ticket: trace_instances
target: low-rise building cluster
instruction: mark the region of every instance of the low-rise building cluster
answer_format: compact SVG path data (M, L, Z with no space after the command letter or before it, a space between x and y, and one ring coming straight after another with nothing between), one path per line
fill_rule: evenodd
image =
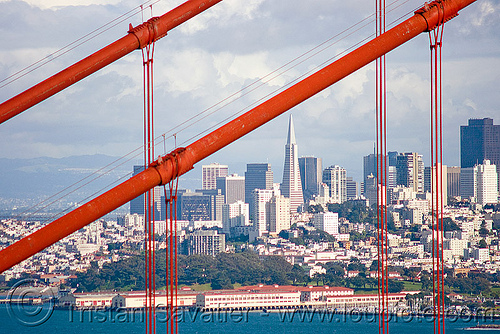
M270 286L262 285L247 286L231 290L214 290L197 292L186 288L178 290L174 296L163 291L157 291L155 295L155 305L157 309L165 309L172 305L177 308L195 307L206 311L219 310L247 310L280 309L320 307L326 307L338 309L355 308L374 308L378 307L378 295L355 295L353 289L341 287L317 286L307 286L303 287L274 285ZM136 291L132 292L72 293L60 297L57 306L78 309L91 309L108 308L136 310L146 308L146 295L144 291ZM415 293L404 292L406 293L392 293L387 296L389 306L393 307L397 305L402 307L406 305L406 295Z

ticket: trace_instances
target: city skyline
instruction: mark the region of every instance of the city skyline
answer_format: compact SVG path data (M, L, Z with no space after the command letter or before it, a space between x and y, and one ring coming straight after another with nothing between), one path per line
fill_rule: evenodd
M99 266L119 259L112 256L119 250L146 251L147 279L155 272L155 249L168 249L171 258L165 262L177 265L178 237L187 240L187 254L215 254L220 252L255 251L259 262L277 259L263 256L281 255L324 286L333 268L323 264L340 260L346 265L335 277L374 278L366 269L379 264L375 276L391 275L385 268L422 282L418 289L426 293L431 289L425 271L433 272L433 286L441 281L443 289L437 293L444 298L445 269L475 270L469 278L483 284L475 274L500 272L500 221L497 167L485 159L459 177L459 187L464 178L473 194L468 207L454 199L446 211L433 206L436 203L429 193L424 193L426 165L428 188L435 189L446 180L440 176L432 180L429 150L442 153L442 165L460 166L464 148L461 130L468 121L484 119L498 114L500 94L496 93L500 77L500 3L497 0L481 0L460 12L459 18L447 21L439 70L442 74L443 150L431 148L429 131L433 123L430 113L429 36L425 33L387 54L387 148L395 157L397 183L403 186L387 189L389 201L372 198L386 190L372 175L363 179L363 157L373 152L376 129L375 64L373 62L229 146L223 135L192 151L181 149L377 35L373 0L311 2L290 0L285 3L270 0L226 0L154 42L155 81L146 91L143 64L152 65L139 50L1 125L0 158L54 157L104 155L129 158L125 164L142 165L142 146L148 129L157 140L149 156L158 157L158 169L153 168L84 206L78 200L67 205L75 211L52 224L2 219L3 267L22 273L92 268L91 260L100 258ZM135 0L0 0L0 20L5 39L0 48L0 101L4 101L129 33L132 40L136 25L162 14L186 0L140 5ZM144 219L141 231L137 215L120 217L109 223L98 218L157 184L169 182L170 203L178 203L178 214L169 216L176 232L167 230L167 201L161 201L159 214L166 219L152 225ZM251 224L250 205L241 200L245 198L245 168L249 163L267 164L269 174L284 178L276 179L273 194L264 205L266 221L260 221L260 209L269 193L253 192L253 207L258 216ZM313 156L322 159L322 182L317 202L304 205L298 157ZM417 9L428 6L423 0L395 1L387 5L387 30L414 14L425 27ZM358 199L339 206L358 192L356 182L370 182L370 202ZM212 145L222 149L201 162L195 155ZM144 109L154 104L155 119L143 124ZM266 237L251 246L242 237L263 234ZM160 157L174 150L177 167ZM282 274L285 284L310 281ZM179 273L196 272L196 266L186 261ZM184 228L178 235L171 219L179 217ZM239 122L231 130L247 130L252 121ZM181 177L178 189L172 177L195 168ZM258 271L251 262L240 262L254 274ZM302 97L304 85L288 101ZM460 282L446 282L453 293ZM93 30L86 45L80 37ZM491 284L480 288L492 295ZM322 297L316 300L326 307L328 300ZM225 271L231 272L241 264L237 262ZM383 208L383 214L376 219L373 214ZM177 269L161 273L175 274L177 287ZM129 177L132 168L115 185ZM85 171L105 176L105 171ZM418 273L399 269L419 268ZM36 261L20 262L34 255ZM443 302L438 315L447 311ZM379 236L387 235L385 246Z
M155 76L157 121L157 135L163 131L241 89L245 83L259 78L372 13L372 3L367 1L344 3L319 2L314 8L306 9L300 2L291 3L285 16L280 5L270 1L256 0L251 2L235 1L231 4L221 3L173 32L156 46ZM56 157L96 153L117 156L125 155L141 145L141 60L138 52L2 125L0 140L11 144L0 147L0 156L9 158L47 156ZM443 52L445 119L445 155L442 162L450 166L459 164L458 126L466 123L467 119L493 115L497 109L499 96L490 88L497 85L499 55L498 44L499 5L491 1L482 1L464 10L460 17L447 23ZM365 155L373 148L374 130L373 66L370 65L295 109L296 131L301 136L301 152L324 158L324 165L341 164L358 182L363 171L358 158ZM98 1L81 2L60 0L49 5L41 1L30 0L26 2L0 2L2 23L31 16L32 21L20 23L19 27L4 26L7 40L0 56L0 69L4 78L130 9L131 5L116 1L103 7ZM418 152L428 157L428 37L423 35L391 53L388 58L388 104L390 121L388 130L390 150ZM268 162L275 166L282 166L283 135L275 129L281 129L288 117L284 115L207 160L222 161L234 167L233 171L243 176L245 156L252 156L254 161ZM129 21L102 35L103 39L77 50L68 58L57 59L48 66L3 89L0 96L5 100L109 42L126 34ZM255 93L247 96L219 115L222 119L262 95ZM412 0L388 15L396 17L422 6L424 2ZM176 1L168 4L157 3L152 9L153 15L159 15L182 2ZM177 136L178 145L205 128L196 127ZM265 85L269 89L286 84L286 76ZM300 72L323 61L316 59L295 70ZM356 38L362 39L374 31L371 25ZM187 180L199 178L196 169L182 178ZM129 20L136 26L141 19L139 14ZM166 145L167 151L175 145L170 138ZM305 17L312 24L305 27L301 22ZM342 41L347 46L355 43L356 39ZM220 34L227 37L227 44L220 42ZM245 43L241 42L241 30L246 33ZM143 13L145 19L149 18L150 10ZM270 28L281 33L271 35ZM210 119L210 124L216 123L219 119Z
M389 173L389 184L396 185L402 185L414 187L416 191L422 192L424 188L424 166L429 169L430 165L424 163L425 159L425 155L410 150L406 150L401 152L388 150L387 159L387 165ZM369 174L376 174L377 163L376 158L377 154L369 153L360 157L363 174L359 179L355 179L348 173L351 171L346 169L348 178L359 183L363 182ZM300 170L299 170L302 183L306 182L305 177L302 173L305 168L306 161L311 164L314 161L318 160L320 167L324 158L305 154L299 154ZM296 144L295 132L292 118L292 114L290 114L286 147L288 147L291 140L295 146ZM468 122L482 122L484 121L498 129L500 125L494 124L494 119L487 117L483 119L469 119ZM333 167L343 168L342 163L320 168L321 172ZM265 165L267 170L271 171L271 164L267 163L254 163L246 165ZM498 151L500 146L496 142L490 145L490 150ZM465 168L482 164L484 160L491 160L483 155L483 159ZM396 168L399 165L401 175L391 175L396 173ZM467 157L471 155L467 150L462 150L461 154L465 154ZM442 164L448 168L460 168L460 163L455 166L449 166ZM290 154L285 154L285 160L289 159ZM418 167L413 166L417 160ZM291 149L287 148L285 150L286 153ZM405 166L405 173L401 168ZM413 179L418 179L418 182L414 182ZM468 126L462 125L461 129ZM279 180L273 183L280 183ZM287 164L285 161L285 169ZM318 164L318 162L313 163Z

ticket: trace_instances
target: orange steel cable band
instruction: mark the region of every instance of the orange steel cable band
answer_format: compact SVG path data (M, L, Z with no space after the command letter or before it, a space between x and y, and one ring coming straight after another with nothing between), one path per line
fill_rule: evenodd
M130 26L129 34L56 74L12 98L0 104L0 124L19 114L46 99L97 71L112 63L137 49L145 47L151 39L151 31L155 32L154 41L166 36L167 32L206 10L223 0L189 0L160 17L156 17L136 27Z
M411 17L385 33L366 43L350 53L318 71L235 119L184 148L177 149L167 156L161 157L144 171L26 237L0 251L0 273L117 208L155 186L166 184L174 177L174 161L171 155L177 155L179 169L175 171L175 176L181 175L192 169L193 165L250 132L335 83L423 32L431 30L439 23L437 10L433 8L424 8ZM446 20L456 16L460 10L477 0L448 0L443 3L446 8Z

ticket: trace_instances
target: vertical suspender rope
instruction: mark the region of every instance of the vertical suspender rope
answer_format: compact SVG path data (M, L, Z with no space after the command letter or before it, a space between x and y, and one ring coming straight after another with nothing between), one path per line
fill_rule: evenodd
M178 161L177 156L175 160L176 164L176 170L174 175L176 175L175 180L175 189L173 192L173 214L174 218L173 222L174 232L173 239L174 237L174 274L175 280L174 284L176 313L177 313L178 283L178 265L177 258L178 260L177 228L177 196L178 184L179 178L177 174L179 170ZM176 318L175 325L175 333L178 334L178 322ZM174 134L174 147L177 148L176 138L176 134ZM172 179L171 184L174 185L173 181Z
M431 236L432 245L431 249L432 253L432 270L433 290L432 294L433 316L433 324L434 334L437 334L437 326L436 291L437 277L436 279L437 270L436 272L437 260L436 251L437 247L436 228L436 210L435 212L436 202L435 193L436 181L434 173L435 159L434 153L435 149L435 128L434 124L435 120L433 112L434 108L434 66L433 62L434 56L433 52L435 47L432 42L431 32L429 32L431 54L430 63L431 67L430 74L430 86L431 84L430 93L430 136L431 176L431 214L432 212L431 221L431 227L432 238Z
M156 334L155 309L156 305L155 301L156 287L155 268L156 270L155 251L155 199L154 188L149 190L145 194L145 293L146 302L145 306L146 316L146 334ZM153 61L155 33L154 29L150 28L151 32L150 39L145 47L141 49L143 61L143 80L144 108L144 165L146 169L155 160L154 145L154 121L153 98Z
M174 297L175 293L174 288L174 280L173 273L174 261L173 261L175 254L174 255L173 228L174 230L173 221L173 195L172 182L169 183L170 201L170 208L169 233L169 249L168 247L169 255L169 291L170 297L169 306L170 304L169 311L169 326L170 332L167 331L167 333L175 333L174 328L174 322L175 324L174 315L175 306L174 303Z
M443 242L444 238L443 214L444 208L443 183L442 146L442 68L441 60L442 56L441 50L444 26L444 8L443 3L439 2L434 5L438 8L439 16L439 24L433 31L429 31L430 49L431 79L430 97L431 135L431 169L432 213L432 229L433 277L433 298L434 334L445 334L445 313L444 272Z
M377 153L376 151L377 165L377 216L378 226L377 230L378 242L378 267L377 265L379 308L379 334L388 334L388 314L389 310L388 295L388 236L387 197L387 124L386 91L386 67L385 54L376 60L376 141ZM376 0L376 35L379 36L385 32L385 0Z
M165 203L168 210L168 214L166 218L166 300L167 324L166 328L168 333L173 333L171 326L173 322L173 311L172 284L171 269L172 247L172 240L171 235L172 227L173 207L173 202L172 189L170 186L168 196L167 193L166 187L164 184L164 189Z
M380 156L381 152L380 147L380 133L379 106L380 102L379 87L379 75L380 77L379 66L380 58L377 58L376 63L376 113L376 148L377 170L376 176L377 178L377 219L378 229L377 227L378 235L377 233L378 238L377 242L378 248L378 257L379 261L378 266L378 278L379 287L378 285L379 303L379 334L383 334L384 332L383 325L384 327L383 310L385 308L383 296L383 232L382 234L383 226L381 218L381 213L380 206L381 202L380 175ZM376 35L379 36L379 23L380 19L379 0L376 0Z
M446 316L445 311L445 301L444 278L444 202L445 200L443 192L443 179L443 149L442 136L443 132L442 117L443 112L442 97L442 39L444 27L443 23L441 30L440 42L439 51L439 92L439 140L440 166L439 170L440 176L438 186L440 197L440 223L441 245L440 249L441 251L440 258L441 256L441 299L442 311L441 315L442 319L442 333L440 334L445 334L445 320Z
M174 252L174 264L173 268L174 272L174 291L175 295L174 299L175 303L175 313L177 314L178 287L178 274L177 270L178 266L177 257L178 259L177 238L177 196L178 182L179 178L177 176L175 179L175 189L173 193L173 217L174 215L173 224L173 240L174 248L173 246ZM178 322L175 318L175 334L179 333L178 332ZM171 183L173 184L173 180Z
M166 288L167 310L167 333L178 333L177 314L178 283L177 268L177 255L178 251L177 246L177 207L178 172L179 170L177 156L173 156L175 163L175 168L172 179L169 183L168 197L166 187L164 185L165 202L169 211L167 224L166 255Z
M170 267L170 255L169 253L171 249L171 239L169 234L171 230L170 225L169 225L172 219L172 196L167 194L166 185L163 186L164 191L164 195L166 210L168 213L165 218L166 226L166 249L165 247L166 253L166 318L167 320L166 325L167 333L170 333L170 325L172 317L171 308L172 303L170 299L171 291L170 285L171 281L170 275L171 271L169 265Z

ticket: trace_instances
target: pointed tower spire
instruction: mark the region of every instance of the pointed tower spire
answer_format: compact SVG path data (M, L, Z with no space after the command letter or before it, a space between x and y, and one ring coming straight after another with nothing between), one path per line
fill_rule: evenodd
M303 204L303 196L301 184L298 160L298 148L296 141L292 115L290 115L287 142L285 146L285 158L283 174L283 178L281 186L281 194L285 197L290 199L290 206L291 212L297 212L298 207Z
M289 123L288 135L287 140L287 145L293 144L294 145L296 144L295 133L294 129L293 120L292 114L290 114Z

